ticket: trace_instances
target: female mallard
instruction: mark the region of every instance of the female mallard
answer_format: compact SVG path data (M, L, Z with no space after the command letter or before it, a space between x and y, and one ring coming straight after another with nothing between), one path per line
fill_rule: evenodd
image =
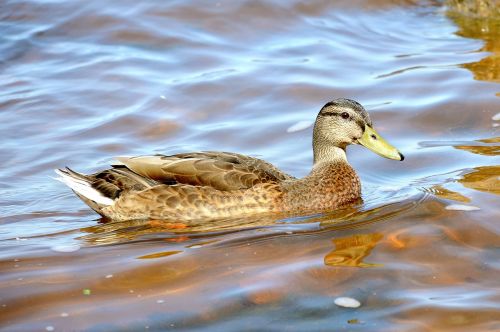
M358 102L347 99L336 99L326 104L320 111L316 119L313 132L314 165L310 174L303 178L298 179L284 173L271 164L259 159L235 153L221 152L199 152L170 155L161 155L117 158L121 163L109 169L90 175L80 174L67 168L56 170L60 180L69 186L85 203L102 216L116 220L158 219L165 220L188 221L233 217L256 213L271 212L303 212L333 209L357 201L361 196L360 180L346 158L346 147L350 144L360 144L384 157L403 161L403 155L383 139L373 128L368 114Z

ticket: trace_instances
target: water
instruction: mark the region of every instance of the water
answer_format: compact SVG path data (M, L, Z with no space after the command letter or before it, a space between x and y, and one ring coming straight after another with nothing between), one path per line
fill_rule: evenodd
M500 68L498 21L478 21L449 13L439 2L383 1L298 2L208 1L102 3L98 1L7 1L0 5L0 122L2 166L0 170L0 331L136 330L294 330L463 331L499 330L498 253L500 174L499 158ZM405 162L385 160L360 147L349 147L348 158L363 180L364 204L324 215L252 217L175 230L144 222L104 223L53 176L53 168L67 166L86 173L107 167L113 156L205 150L232 151L262 157L297 177L308 173L312 160L310 123L322 105L335 97L355 98L368 108L379 131L405 154ZM359 308L340 308L334 302L337 297L350 297L362 302Z

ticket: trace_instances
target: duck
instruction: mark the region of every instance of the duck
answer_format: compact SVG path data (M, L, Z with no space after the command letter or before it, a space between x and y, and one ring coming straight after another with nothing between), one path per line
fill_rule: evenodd
M332 211L361 200L361 185L359 177L347 160L346 147L352 144L359 144L386 158L403 161L404 157L396 148L383 139L373 127L369 114L362 105L351 99L339 98L328 102L321 108L314 123L312 139L313 163L310 173L300 179L289 175L270 163L258 158L236 153L211 151L182 153L170 155L155 154L132 157L116 157L117 162L107 169L88 175L76 172L68 167L55 170L59 180L71 188L78 197L92 209L106 219L119 221L140 220L166 220L184 223L208 221L225 218L237 218L260 213L294 213L299 214L322 211Z

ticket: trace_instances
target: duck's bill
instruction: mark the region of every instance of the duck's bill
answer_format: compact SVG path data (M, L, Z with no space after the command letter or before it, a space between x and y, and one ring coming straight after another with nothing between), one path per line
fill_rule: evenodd
M363 136L358 140L359 144L360 144L383 157L400 161L404 160L404 156L393 146L380 136L372 127L366 126Z

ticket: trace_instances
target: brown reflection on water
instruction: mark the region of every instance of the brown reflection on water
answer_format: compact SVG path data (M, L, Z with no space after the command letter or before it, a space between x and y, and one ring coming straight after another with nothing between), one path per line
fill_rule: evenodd
M480 139L473 141L451 141L447 142L445 141L428 141L420 142L419 145L426 147L434 147L451 146L456 149L480 155L489 156L493 156L500 155L500 145L497 144L500 142L500 137L493 137L486 139Z
M500 155L500 146L469 146L458 145L454 146L456 149L463 150L482 155L486 155L491 156Z
M500 135L499 137L496 137L484 139L477 140L480 142L487 143L500 143Z
M435 185L430 188L426 190L428 192L438 197L451 200L467 203L471 201L470 198L467 197L459 193L443 187L443 186L439 185Z
M377 266L377 264L363 262L364 258L368 256L377 243L383 238L383 234L374 233L372 234L359 234L344 238L337 238L332 240L335 247L335 249L326 255L324 259L325 265L336 266L367 267Z
M496 82L500 82L500 11L495 12L490 11L491 15L484 15L484 17L478 17L469 14L465 11L448 10L448 15L459 28L458 35L468 38L482 39L485 43L479 51L490 52L491 54L476 62L466 63L461 66L468 69L473 73L476 80ZM473 3L475 2L480 3L481 1L468 1ZM488 1L494 3L497 1Z
M477 154L489 156L493 156L500 155L500 145L497 144L500 142L500 137L495 137L487 139L481 139L474 142L476 144L466 145L454 145L454 148L466 151Z
M157 258L166 257L177 254L182 253L182 251L164 251L166 252L161 252L150 254L144 255L137 258L139 259L153 259Z
M489 193L500 195L500 166L482 166L474 169L474 171L464 175L461 179L457 180L465 187L477 190L484 192Z

